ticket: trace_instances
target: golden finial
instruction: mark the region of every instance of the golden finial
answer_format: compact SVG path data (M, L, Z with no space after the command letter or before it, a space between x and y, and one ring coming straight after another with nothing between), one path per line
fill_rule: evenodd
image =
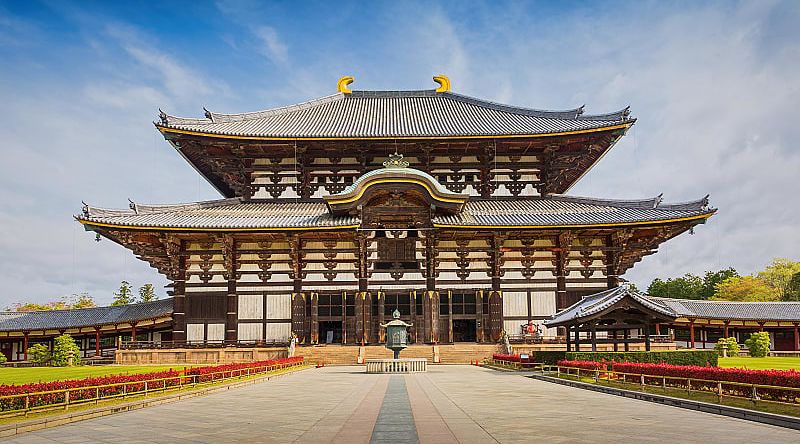
M441 74L433 77L434 81L440 85L436 90L436 92L449 92L451 88L451 83L449 79L446 75Z
M337 85L337 91L341 93L349 94L353 92L346 86L354 82L354 77L350 76L343 76L338 80Z

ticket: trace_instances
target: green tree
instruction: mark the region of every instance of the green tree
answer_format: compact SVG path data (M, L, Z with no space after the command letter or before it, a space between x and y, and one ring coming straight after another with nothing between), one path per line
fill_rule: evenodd
M753 332L745 342L745 344L748 348L749 355L752 357L766 357L770 350L770 338L768 332Z
M0 353L0 364L2 364L6 362L7 361L7 357L4 354Z
M63 367L69 365L69 358L72 354L74 366L80 364L80 350L75 340L68 334L64 334L54 338L54 345L51 362L54 367Z
M118 292L114 293L114 300L111 305L114 306L127 305L133 302L132 289L129 283L123 280L120 284Z
M800 272L794 274L789 283L789 286L787 290L787 294L785 300L794 301L800 301Z
M138 302L149 302L153 301L158 300L158 296L155 293L153 285L148 283L143 285L143 286L139 288L139 298Z
M795 274L800 273L800 262L795 262L789 259L783 258L774 258L771 264L766 267L763 271L758 273L757 277L762 280L768 285L777 290L779 295L779 300L792 300L791 297L793 297L791 285Z
M731 277L738 277L739 275L735 269L731 267L731 268L720 270L715 272L707 271L703 277L703 283L699 299L711 299L714 295L718 284Z
M665 281L658 278L654 279L648 288L647 293L652 296L669 298L686 299L700 299L703 286L703 279L693 274L687 274L682 277L676 278L669 278Z
M751 301L759 302L780 300L780 295L777 289L770 286L762 280L752 276L745 276L741 277L731 277L723 281L717 285L713 300L746 302Z
M43 364L49 361L51 356L49 349L46 345L42 344L35 344L28 348L27 352L28 356L28 360L36 364Z
M77 309L97 307L94 300L89 294L84 292L79 294L73 294L69 304L69 308L73 309Z

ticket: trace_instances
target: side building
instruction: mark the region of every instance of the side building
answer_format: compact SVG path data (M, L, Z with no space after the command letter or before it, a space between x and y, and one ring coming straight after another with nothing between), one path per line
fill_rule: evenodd
M129 209L113 210L86 205L77 219L86 228L131 250L172 280L174 344L284 342L294 333L302 343L376 344L385 340L379 326L398 308L404 321L412 323L411 343L497 342L504 330L512 334L528 323L538 324L586 295L617 286L621 275L660 244L705 222L715 211L705 198L678 204L663 203L660 196L641 200L615 200L572 196L565 194L635 123L628 110L598 115L585 114L582 109L547 111L504 105L452 93L447 78L437 75L438 89L417 91L352 91L347 87L352 78L342 78L337 94L292 106L242 114L223 114L207 111L204 118L179 118L162 113L156 127L176 150L223 195L221 200L175 205L131 204ZM544 335L555 341L563 331L545 328Z

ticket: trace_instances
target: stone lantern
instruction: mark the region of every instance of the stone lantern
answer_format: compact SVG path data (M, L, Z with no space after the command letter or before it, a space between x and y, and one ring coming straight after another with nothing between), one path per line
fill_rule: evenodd
M400 312L396 309L393 313L393 320L385 325L381 323L381 327L386 328L386 337L387 339L386 348L391 349L394 353L394 359L399 359L400 351L408 347L408 333L407 328L413 325L400 320Z

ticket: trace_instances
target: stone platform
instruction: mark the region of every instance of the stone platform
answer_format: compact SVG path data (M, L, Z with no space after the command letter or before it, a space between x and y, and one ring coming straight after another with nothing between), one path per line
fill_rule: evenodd
M401 358L399 359L385 359L369 360L365 361L367 373L415 373L427 371L427 359Z

